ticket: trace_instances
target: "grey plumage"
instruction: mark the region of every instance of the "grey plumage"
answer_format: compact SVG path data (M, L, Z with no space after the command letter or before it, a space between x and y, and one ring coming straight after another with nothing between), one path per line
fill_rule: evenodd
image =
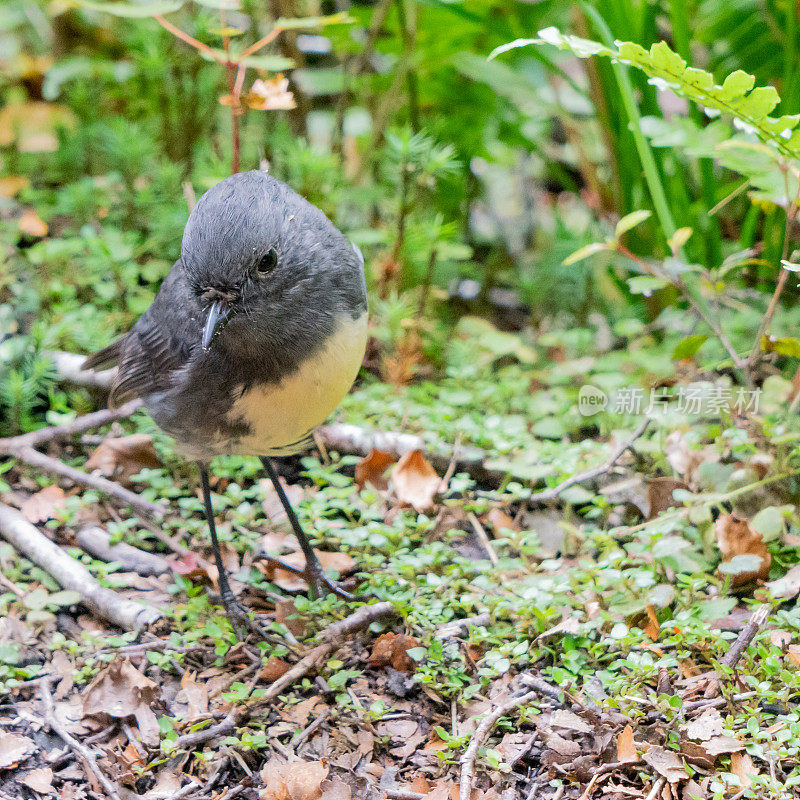
M114 405L141 396L155 421L176 439L185 452L203 461L223 452L236 452L236 443L252 432L252 419L231 417L235 401L252 388L279 385L324 348L342 318L361 319L367 310L363 257L321 212L281 182L261 171L237 174L217 184L202 197L188 219L179 256L153 302L127 335L87 360L87 369L119 364L118 375L110 396ZM201 347L201 331L210 305L217 298L233 309L207 351ZM271 452L296 448L302 443L288 440ZM262 274L267 254L276 261L266 274Z

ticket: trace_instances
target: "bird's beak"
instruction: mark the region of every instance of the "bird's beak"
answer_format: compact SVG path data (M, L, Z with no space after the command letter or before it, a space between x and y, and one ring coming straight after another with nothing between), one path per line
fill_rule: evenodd
M214 337L227 317L229 312L229 308L225 301L217 299L213 302L208 311L203 330L201 344L204 351L208 350Z

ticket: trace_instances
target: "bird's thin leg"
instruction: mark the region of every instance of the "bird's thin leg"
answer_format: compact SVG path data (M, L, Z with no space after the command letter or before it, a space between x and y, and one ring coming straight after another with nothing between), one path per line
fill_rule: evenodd
M267 636L264 630L253 621L249 616L246 609L238 602L231 588L223 561L218 541L212 505L208 469L204 464L198 463L202 488L205 510L218 577L221 601L235 634L241 642L244 638L244 626L263 638Z
M306 565L304 572L304 576L308 582L311 592L317 596L322 596L327 593L333 593L345 599L353 599L352 595L344 590L325 575L321 565L290 503L272 463L268 457L263 456L259 458L273 485L281 503L289 519L291 526L305 557Z

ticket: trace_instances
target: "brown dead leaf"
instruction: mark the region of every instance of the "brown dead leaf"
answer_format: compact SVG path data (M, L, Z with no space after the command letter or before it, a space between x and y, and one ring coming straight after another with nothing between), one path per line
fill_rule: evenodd
M696 740L705 741L721 734L724 726L723 720L719 711L715 709L708 709L697 718L688 724L685 731L688 737Z
M639 758L634 739L634 733L631 725L626 725L622 732L618 735L616 744L617 756L617 761L624 763L637 762Z
M131 716L135 717L143 741L150 746L158 743L159 739L158 723L152 708L159 695L158 685L136 669L127 658L117 659L100 672L85 691L83 709L84 717L103 715L121 719Z
M39 794L45 795L50 794L56 794L56 790L52 783L53 779L53 770L47 767L32 770L24 775L20 780L25 785Z
M71 129L75 127L76 117L67 106L37 101L33 102L9 103L0 110L0 146L8 146L15 142L19 151L32 153L41 152L54 152L58 147L57 129L62 128Z
M660 775L667 779L667 783L676 783L689 777L682 759L673 751L665 749L659 746L652 746L642 754L642 759Z
M289 599L276 600L275 611L275 618L276 622L285 625L290 632L296 637L301 638L305 637L307 632L307 622L305 618L300 615L293 601Z
M187 552L180 556L170 557L166 559L167 564L173 572L184 576L193 581L199 581L210 582L210 578L208 570L211 565L204 564L194 552Z
M54 484L40 490L26 499L20 509L22 514L30 523L35 524L54 518L56 511L63 508L66 504L66 496L63 490Z
M0 769L4 769L15 768L36 750L36 745L29 737L3 731L0 731Z
M47 235L49 229L47 224L41 219L33 208L25 208L21 216L18 221L18 227L20 231L28 236L36 238L41 238Z
M403 634L398 635L392 632L387 632L376 638L369 661L370 665L375 668L389 666L400 672L411 672L414 668L415 661L406 653L410 649L418 646L418 641L413 637Z
M413 450L403 455L392 470L391 482L395 495L400 502L411 506L422 513L434 505L434 498L440 488L441 480L432 466L425 458L421 450Z
M84 467L89 471L99 470L102 475L122 481L126 481L145 468L157 468L162 466L152 442L152 438L146 434L133 434L128 436L118 437L112 437L105 439L91 455Z
M487 515L487 520L493 527L496 532L504 529L515 531L520 529L513 519L500 508L492 507Z
M760 567L753 571L737 573L731 576L731 583L733 587L744 585L754 580L767 580L771 563L771 556L766 547L760 534L752 530L747 519L734 513L721 515L715 523L715 530L717 543L723 558L723 562L727 562L738 556L746 555L755 556L760 559Z
M786 657L790 664L796 667L800 666L800 645L790 645L787 649Z
M558 709L552 713L549 720L549 724L553 727L557 727L581 733L593 733L596 729L575 713L571 711L563 709Z
M646 612L648 620L647 624L644 629L644 633L653 641L657 641L660 636L660 625L657 618L655 610L652 605L646 605Z
M279 565L271 561L258 561L255 566L268 579L285 591L305 591L308 587L307 582L299 575L292 571L282 569ZM342 552L321 551L314 549L315 552L324 571L334 570L341 575L351 572L355 568L355 563L351 556ZM304 553L297 551L281 557L282 561L288 565L302 570L306 563Z
M335 777L329 780L326 780L322 783L320 800L352 800L352 792L350 786L340 779Z
M376 449L371 449L368 455L362 459L355 467L355 483L361 491L368 482L383 492L388 488L388 481L385 474L389 467L395 463L395 457L387 451Z
M745 745L740 741L732 737L724 736L715 736L703 743L703 746L707 753L713 758L723 754L734 753L744 749Z
M271 684L285 674L291 667L287 662L275 656L271 656L261 671L261 679Z
M308 762L304 761L295 761L288 763L280 763L274 758L265 764L260 773L264 785L259 794L259 800L321 800L322 794L322 785L327 775L328 770L321 761Z
M187 670L181 680L181 688L188 707L188 718L193 719L207 715L209 710L208 703L209 699L206 685L199 683L195 680L196 676L196 671Z
M688 489L687 484L682 481L669 477L665 476L652 478L648 483L647 491L648 495L649 509L648 519L652 519L658 516L662 512L668 509L682 507L683 503L675 500L673 494L676 489Z
M752 784L752 777L757 776L759 772L758 768L753 764L752 760L748 754L744 752L736 752L731 754L731 772L739 778L740 786L744 789L749 788Z

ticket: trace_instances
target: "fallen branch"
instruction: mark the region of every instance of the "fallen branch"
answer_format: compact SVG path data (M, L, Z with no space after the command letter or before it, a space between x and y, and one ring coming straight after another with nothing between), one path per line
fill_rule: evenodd
M381 602L375 604L362 606L347 617L328 626L320 636L321 642L282 676L272 683L263 694L256 699L234 708L217 724L201 730L178 737L173 744L173 749L187 749L233 731L256 711L276 698L295 682L309 673L325 661L331 653L343 643L344 637L368 627L371 623L394 613L393 605L389 602Z
M734 668L760 629L766 621L772 608L767 602L756 609L728 652L720 660L720 664L729 669ZM720 685L721 677L718 673L711 681L704 694L704 699L712 699L717 695Z
M16 510L0 502L0 533L19 553L45 570L65 589L76 591L81 597L81 602L94 613L118 627L127 630L138 630L161 618L162 614L158 609L129 600L102 586L83 565L71 557L61 548L45 536Z
M72 736L57 718L48 678L40 681L40 690L43 702L46 721L50 727L79 758L82 762L90 784L96 781L100 783L110 800L119 800L119 795L117 789L104 774L99 767L91 750Z
M642 436L651 422L649 418L640 424L631 437L621 443L612 453L608 460L598 467L572 476L553 488L532 494L528 499L528 505L550 502L555 499L568 488L576 484L599 477L612 469L624 453L632 447L636 440Z
M491 621L491 616L488 612L471 617L449 621L440 626L436 630L436 638L442 640L454 637L467 632L470 626L487 626Z
M146 576L151 575L161 575L169 572L170 568L165 558L122 542L111 545L109 534L101 528L93 525L80 530L76 536L76 542L85 551L106 562L118 562L124 570Z
M95 490L110 497L114 498L148 516L159 519L164 515L166 509L163 505L146 500L137 494L101 476L88 473L66 464L58 459L47 455L28 445L6 453L26 464L66 479L72 482Z
M534 690L509 700L493 709L481 722L471 737L470 742L460 761L461 767L459 793L459 800L470 800L475 761L478 752L499 720L514 710L538 697L540 691Z

